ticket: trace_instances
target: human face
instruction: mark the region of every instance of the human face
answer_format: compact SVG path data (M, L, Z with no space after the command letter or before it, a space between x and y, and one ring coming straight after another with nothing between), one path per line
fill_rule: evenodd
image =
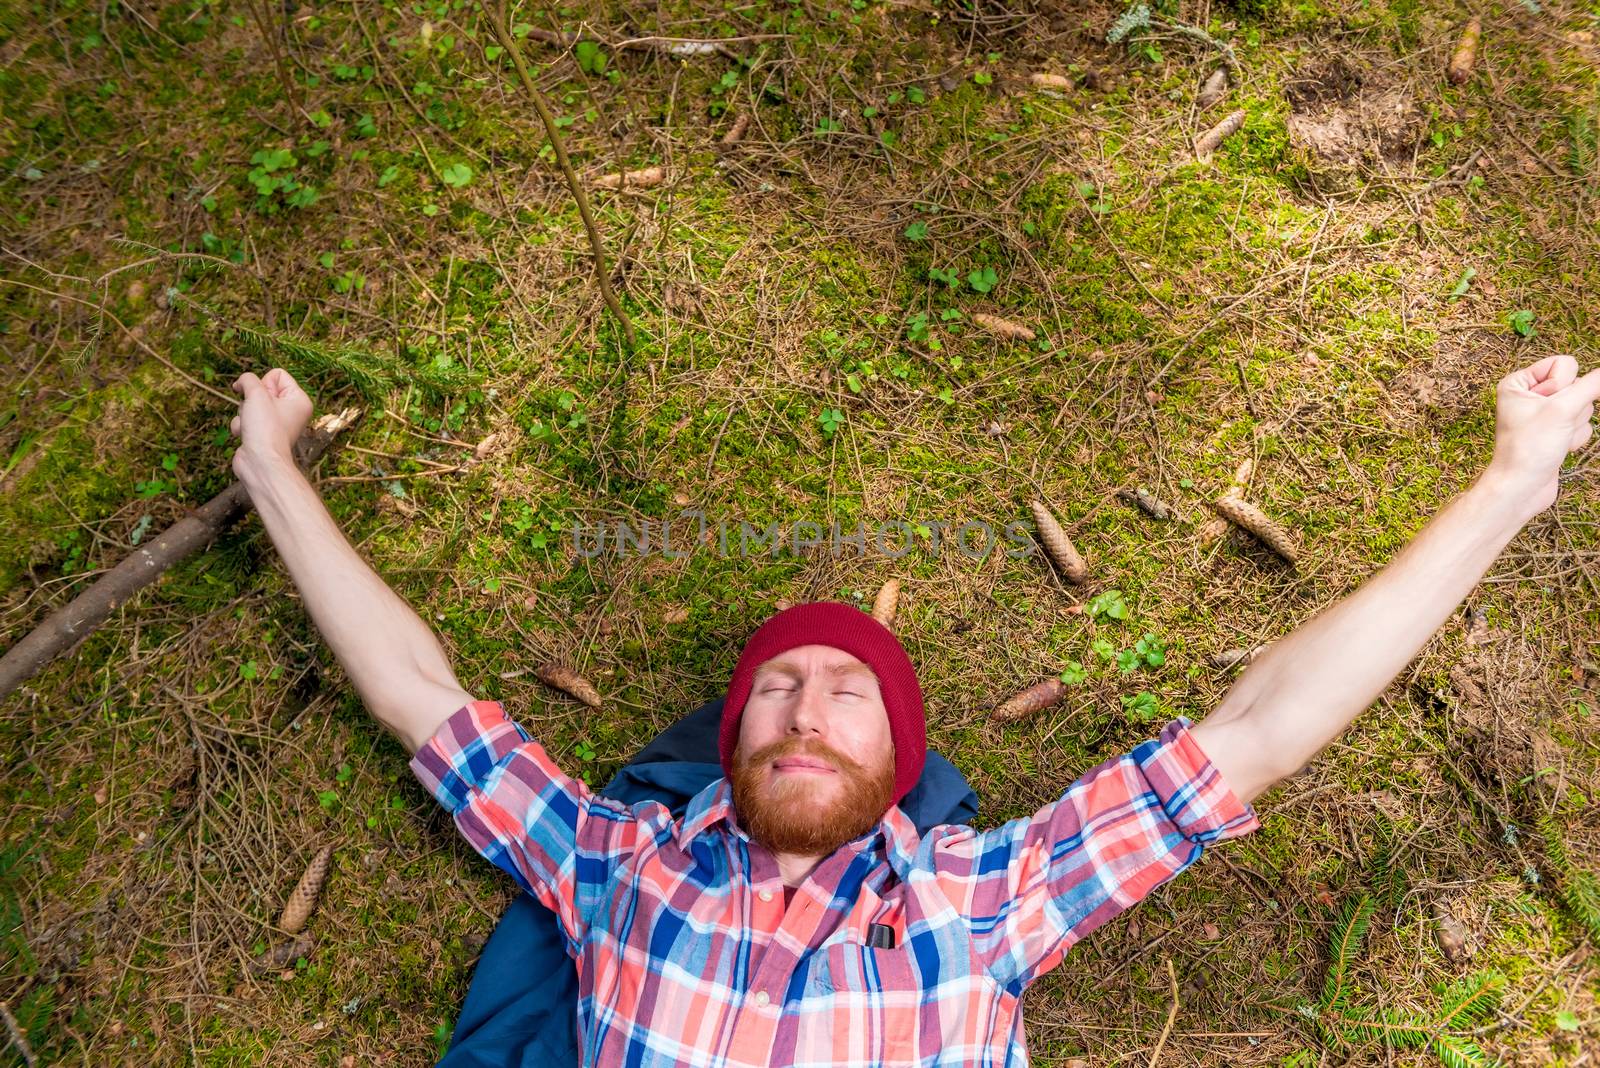
M822 856L873 827L892 803L894 752L885 705L876 678L869 666L845 651L823 645L806 645L785 652L757 667L741 718L740 737L733 760L734 805L741 823L750 835L777 853Z

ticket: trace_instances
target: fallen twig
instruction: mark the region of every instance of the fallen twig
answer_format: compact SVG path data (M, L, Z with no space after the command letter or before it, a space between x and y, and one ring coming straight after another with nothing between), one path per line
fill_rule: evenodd
M163 532L145 542L65 606L55 612L0 657L0 699L7 697L22 683L94 631L118 607L163 575L170 567L208 545L219 534L253 507L244 484L236 482ZM353 423L360 411L353 408L322 417L302 434L296 445L296 458L302 469L311 467L329 447L336 434Z
M572 166L554 117L529 72L517 39L507 25L503 8L496 4L488 4L486 8L495 33L512 59L522 85L535 106L576 203L588 237L594 262L596 282L606 306L621 325L629 352L636 348L636 337L633 325L612 289L603 246L584 188Z
M4 1021L10 1040L22 1056L28 1068L35 1068L38 1063L37 1058L26 1038L18 1022L4 1001L0 1001L0 1015Z
M1179 989L1171 957L1165 959L1171 990L1171 1003L1166 1021L1146 1068L1154 1068L1166 1043L1172 1032L1179 1006Z

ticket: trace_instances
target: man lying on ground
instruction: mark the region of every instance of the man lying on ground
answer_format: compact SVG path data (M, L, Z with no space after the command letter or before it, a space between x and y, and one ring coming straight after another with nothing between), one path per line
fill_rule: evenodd
M243 440L233 460L314 621L371 712L413 752L412 767L474 847L555 913L580 982L576 1021L582 1064L740 1068L773 1065L1026 1064L1020 996L1080 939L1195 862L1204 846L1258 827L1253 798L1307 764L1388 686L1528 520L1554 503L1564 457L1590 438L1600 369L1578 379L1575 359L1555 355L1499 381L1494 453L1488 466L1374 578L1264 652L1199 724L1179 716L1146 743L1091 770L1038 812L986 831L949 823L919 834L899 806L926 762L924 707L913 666L893 634L862 611L834 601L799 605L767 619L744 646L727 691L718 740L723 774L694 796L680 820L658 801L628 805L601 797L565 773L493 702L463 691L435 636L355 553L291 458L291 445L310 415L311 401L284 370L234 382L245 400L232 428Z

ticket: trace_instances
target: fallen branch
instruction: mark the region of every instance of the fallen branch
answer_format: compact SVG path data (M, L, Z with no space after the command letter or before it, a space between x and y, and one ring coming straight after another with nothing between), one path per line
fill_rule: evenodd
M65 606L54 613L0 657L0 700L11 694L18 686L94 631L117 608L160 577L175 564L207 546L216 537L253 507L243 483L235 483L135 550ZM360 413L353 408L323 417L302 434L295 447L297 463L304 469L310 467L324 454L338 432L352 424Z
M518 42L507 25L503 8L498 5L485 5L495 33L512 59L522 85L535 106L576 203L588 237L594 262L596 282L605 304L622 327L627 348L630 353L636 348L636 336L631 320L623 309L611 286L603 247L584 188L572 166L554 117L529 72Z

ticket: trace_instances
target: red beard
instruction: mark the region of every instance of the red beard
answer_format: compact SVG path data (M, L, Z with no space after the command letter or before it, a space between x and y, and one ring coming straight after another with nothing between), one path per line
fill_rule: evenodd
M792 737L772 744L747 757L736 752L730 779L737 820L749 836L773 852L811 857L827 855L874 827L892 804L895 770L892 758L873 772L821 742ZM823 761L835 771L843 783L835 785L825 777L799 774L775 775L772 763L782 758L802 755ZM824 804L815 800L825 791L833 799Z

